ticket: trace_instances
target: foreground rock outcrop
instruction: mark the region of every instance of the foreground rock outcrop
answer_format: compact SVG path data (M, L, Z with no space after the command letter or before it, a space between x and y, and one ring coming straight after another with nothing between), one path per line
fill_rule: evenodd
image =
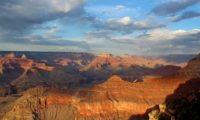
M160 104L158 108L152 110L149 114L149 120L183 120L199 120L200 118L199 114L200 108L200 92L198 89L197 91L185 97L180 98L174 101L173 101L166 103Z

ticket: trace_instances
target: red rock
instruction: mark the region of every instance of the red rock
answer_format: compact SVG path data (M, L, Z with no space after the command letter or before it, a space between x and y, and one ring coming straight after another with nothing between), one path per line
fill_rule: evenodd
M41 69L47 71L51 71L55 68L54 67L48 66L44 63L34 63L34 67L39 68L37 69Z

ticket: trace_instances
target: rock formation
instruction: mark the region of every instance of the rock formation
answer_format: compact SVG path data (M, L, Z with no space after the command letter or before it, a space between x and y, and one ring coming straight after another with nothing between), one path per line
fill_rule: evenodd
M165 65L171 65L174 63L169 63L164 60L160 59L156 59L148 58L133 56L126 55L121 57L112 55L113 54L99 54L101 55L97 55L97 57L93 59L90 63L83 68L84 71L91 69L95 70L100 69L110 68L113 69L120 69L120 67L125 67L137 66L144 67L153 68Z
M8 58L15 58L15 54L14 53L10 53L8 54L7 54L3 57Z
M21 59L27 59L27 56L24 54L22 54Z

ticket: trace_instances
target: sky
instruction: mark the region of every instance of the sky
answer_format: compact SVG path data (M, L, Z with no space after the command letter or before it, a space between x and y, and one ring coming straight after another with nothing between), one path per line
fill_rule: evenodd
M137 55L155 55L178 54L196 54L200 52L200 0L0 0L0 51L50 51L73 52L82 52L99 53L106 52L118 55L126 54Z

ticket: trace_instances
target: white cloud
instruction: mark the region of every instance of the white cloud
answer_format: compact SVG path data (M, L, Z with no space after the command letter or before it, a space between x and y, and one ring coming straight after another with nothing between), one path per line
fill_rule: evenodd
M111 30L120 32L125 33L131 33L137 30L147 30L152 29L165 27L165 25L152 23L145 21L134 21L131 16L125 16L125 17L110 19L106 22L105 26L109 29Z
M200 29L195 29L187 31L185 30L180 30L182 29L173 31L166 29L156 29L148 33L149 35L148 40L155 41L161 41L166 40L164 41L169 40L174 40L174 39L186 37L193 34L197 34L200 33Z
M129 34L123 35L112 35L111 33L110 37L106 36L103 40L103 34L101 38L98 38L94 36L91 36L90 40L91 38L93 40L92 49L94 49L94 51L100 51L107 50L112 52L113 53L121 54L125 53L134 54L152 55L165 54L181 54L179 53L188 54L195 54L199 52L200 50L199 45L200 47L200 29L186 30L177 30L161 29L157 29L140 35L133 35Z
M123 17L118 19L112 19L108 20L108 23L111 24L120 24L127 25L132 24L133 21L131 17L129 16L125 16L127 17Z
M74 8L81 5L81 4L85 2L85 0L42 0L45 1L44 4L45 7L47 3L47 6L49 3L49 8L51 8L56 11L60 12L64 12L64 13L68 12Z
M121 11L125 9L126 7L123 5L117 5L116 8L116 10Z

